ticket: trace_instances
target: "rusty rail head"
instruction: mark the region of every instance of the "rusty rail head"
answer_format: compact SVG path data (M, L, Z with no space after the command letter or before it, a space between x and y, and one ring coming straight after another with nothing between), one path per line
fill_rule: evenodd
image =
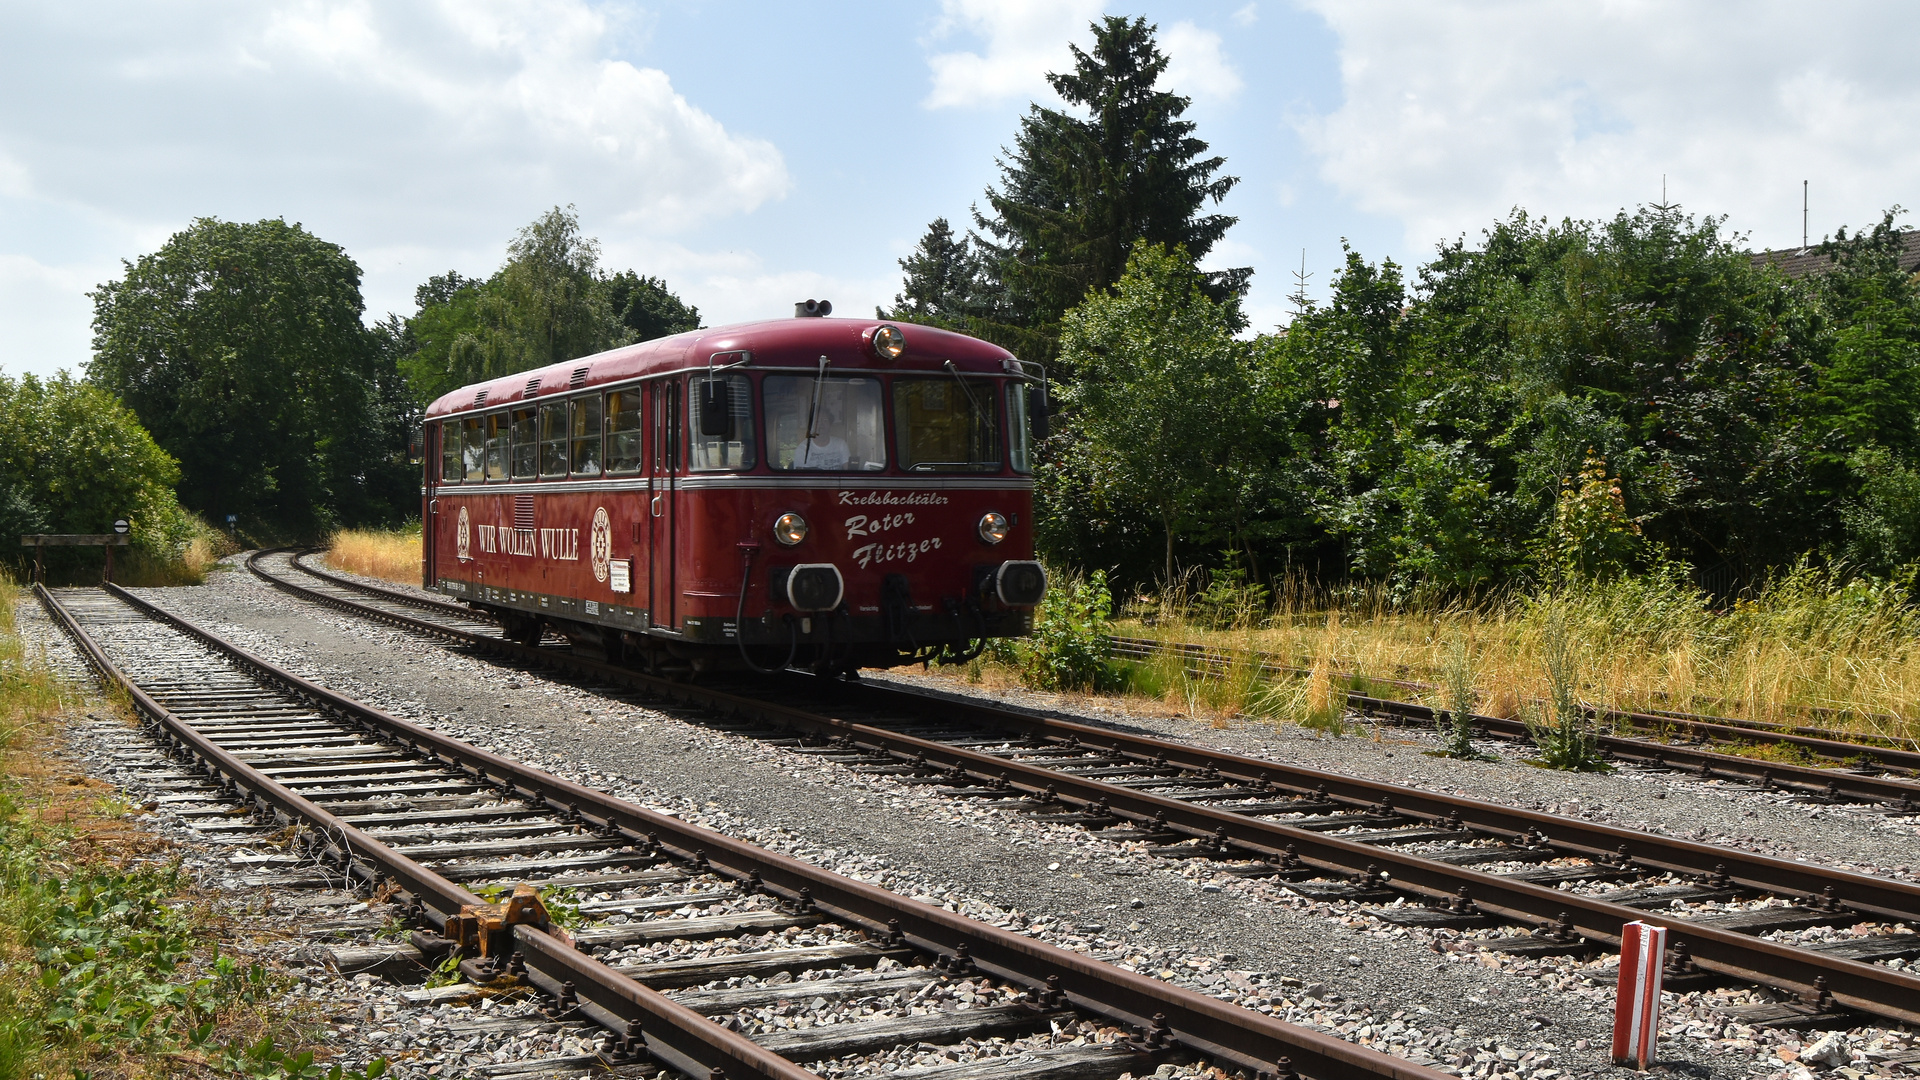
M934 955L952 955L960 945L978 968L1039 995L1055 985L1077 1006L1117 1024L1147 1029L1163 1014L1173 1037L1199 1052L1256 1072L1273 1072L1275 1061L1286 1057L1299 1072L1324 1079L1392 1076L1393 1080L1436 1080L1436 1072L1318 1032L1300 1027L943 910L646 809L351 701L303 680L313 693L481 777L505 781L520 794L562 811L577 808L584 823L654 842L679 859L706 862L716 871L796 905L806 905L880 940L901 940ZM588 661L579 662L603 678L661 690L672 685L630 670ZM492 638L460 635L519 658L545 663L553 659L539 650ZM701 690L708 703L748 711L769 707L750 699ZM388 621L442 635L459 633L387 613ZM795 718L809 715L782 709Z
M1377 806L1390 799L1393 811L1414 819L1462 825L1509 839L1544 835L1554 849L1610 863L1626 858L1647 869L1691 875L1715 874L1724 869L1733 882L1755 890L1811 900L1824 897L1830 887L1861 913L1920 922L1920 885L1750 853L1730 853L1726 848L1468 798L1424 791L1382 781L1148 737L1056 718L1040 718L925 694L873 687L860 687L867 708L908 707L921 715L966 721L1042 738L1079 740L1079 745L1145 761L1162 758L1169 764L1193 770L1214 769L1225 778L1255 785L1271 782L1300 793L1317 793L1357 808Z
M1677 729L1734 742L1791 744L1829 758L1843 761L1864 755L1889 766L1920 771L1920 751L1901 746L1899 739L1873 735L1868 742L1832 738L1836 733L1828 729L1680 713L1646 713L1603 707L1589 707L1588 713L1596 719L1620 721L1661 732ZM1230 658L1192 643L1164 643L1147 639L1118 637L1111 640L1123 658L1144 658L1157 654L1170 654L1210 666L1225 666ZM1412 718L1432 720L1433 709L1414 702L1374 697L1357 693L1348 693L1349 703ZM1525 736L1525 726L1499 718L1475 716L1475 723L1500 734ZM1305 675L1307 670L1276 662L1266 654L1254 653L1251 658L1264 670L1285 675ZM1369 684L1397 686L1414 692L1431 688L1426 685L1397 679L1367 678Z
M1374 866L1389 873L1396 886L1439 903L1450 902L1464 884L1480 908L1500 917L1537 926L1558 925L1564 915L1572 932L1599 942L1617 945L1623 924L1637 919L1670 927L1703 968L1802 996L1827 988L1835 1000L1852 1009L1905 1022L1920 1022L1920 976L1790 948L1742 935L1376 847L1078 777L720 691L667 682L628 669L458 631L392 613L375 611L260 573L283 589L347 610L531 662L565 666L615 684L633 686L673 699L804 730L828 732L898 759L960 769L960 775L988 783L1007 782L1012 792L1048 796L1083 806L1098 802L1120 817L1143 823L1158 821L1194 837L1222 835L1248 857L1295 860L1339 874L1359 874ZM1901 898L1917 892L1912 886L1774 860L1802 875L1834 875L1866 888L1891 889ZM1030 722L1079 729L1098 736L1091 749L1114 745L1114 732L1031 717ZM1545 818L1559 833L1582 824L1565 819ZM1720 852L1721 862L1759 857ZM1632 834L1642 844L1664 842L1647 834ZM1488 804L1478 804L1500 813L1518 813ZM1914 905L1902 898L1899 908L1912 911ZM1271 762L1257 762L1267 769L1285 768ZM1395 791L1396 802L1413 794Z
M539 971L556 986L571 985L586 996L592 1018L629 1039L638 1034L647 1052L688 1075L709 1077L718 1068L731 1077L767 1080L819 1080L793 1062L766 1051L751 1040L669 1000L536 927L523 922L506 927L531 971ZM316 829L337 847L343 869L359 858L372 863L441 914L441 924L467 910L490 907L484 899L424 867L268 777L215 744L158 703L121 671L46 589L36 583L35 593L53 618L68 633L101 679L127 693L136 708L185 744L194 755L252 795ZM304 696L346 712L382 715L245 653L110 583L104 589L149 615L219 649L259 675L284 682Z

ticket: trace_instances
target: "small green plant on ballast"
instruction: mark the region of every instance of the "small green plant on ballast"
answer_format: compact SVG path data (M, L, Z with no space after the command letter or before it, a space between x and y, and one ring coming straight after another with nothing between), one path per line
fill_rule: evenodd
M1597 734L1577 694L1579 674L1576 648L1557 603L1549 610L1542 638L1542 652L1549 683L1549 696L1544 717L1532 706L1523 715L1528 731L1540 755L1529 763L1552 769L1570 771L1612 771L1612 766L1599 754Z
M1496 756L1481 752L1473 744L1473 711L1479 701L1474 687L1475 673L1471 652L1465 641L1456 641L1440 667L1440 684L1435 702L1435 722L1444 740L1443 748L1433 752L1437 755L1463 760L1497 760Z
M1036 689L1097 691L1114 688L1117 674L1108 657L1111 647L1111 599L1104 571L1095 570L1083 577L1076 573L1059 573L1050 581L1047 594L1036 614L1032 636L1022 640L997 639L989 645L988 658L1017 667L1023 683Z

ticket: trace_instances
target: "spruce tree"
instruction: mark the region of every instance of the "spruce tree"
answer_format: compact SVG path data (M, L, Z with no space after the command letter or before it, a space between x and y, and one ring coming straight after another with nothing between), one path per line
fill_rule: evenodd
M1034 105L1023 120L1013 149L1001 161L1001 187L986 192L990 213L974 212L985 257L1005 296L1004 307L981 330L1035 360L1055 356L1060 317L1091 290L1110 286L1120 278L1136 241L1184 249L1193 260L1201 259L1237 220L1231 216L1200 213L1205 203L1222 201L1238 179L1218 174L1226 159L1207 155L1208 144L1194 136L1195 124L1182 118L1191 100L1156 87L1168 64L1146 19L1108 16L1092 25L1095 39L1091 53L1073 46L1074 69L1047 77L1060 98L1085 113L1083 117ZM1250 267L1210 274L1207 289L1218 299L1244 290Z
M963 331L986 310L982 261L967 238L955 234L946 218L935 218L912 254L898 262L905 275L903 291L895 296L892 310L876 309L877 317L944 327Z

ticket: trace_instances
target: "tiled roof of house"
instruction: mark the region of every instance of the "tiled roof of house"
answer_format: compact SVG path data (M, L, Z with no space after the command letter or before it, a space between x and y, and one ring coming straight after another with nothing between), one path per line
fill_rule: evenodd
M1759 252L1752 255L1756 266L1776 265L1789 276L1795 278L1827 271L1833 265L1830 257L1820 253L1818 245L1804 248L1792 248ZM1909 273L1920 272L1920 230L1909 230L1901 233L1901 246L1898 262L1901 269Z

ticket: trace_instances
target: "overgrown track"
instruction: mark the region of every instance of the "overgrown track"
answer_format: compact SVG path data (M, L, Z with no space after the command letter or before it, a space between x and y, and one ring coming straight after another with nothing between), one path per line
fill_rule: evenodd
M1600 733L1598 746L1607 756L1643 767L1675 769L1710 778L1734 779L1786 791L1833 799L1881 804L1906 812L1920 812L1920 752L1891 745L1891 740L1843 741L1831 730L1768 725L1723 719L1596 709L1589 712L1600 724L1647 733L1639 737ZM1134 638L1114 638L1112 656L1145 661L1164 655L1176 655L1196 676L1221 677L1243 659L1196 645ZM1362 714L1397 721L1432 725L1435 709L1412 702L1348 692L1347 705ZM1715 746L1785 747L1834 764L1824 768L1726 753L1711 749ZM1484 734L1521 742L1531 738L1523 721L1475 715L1472 722ZM1309 672L1255 657L1263 675L1304 676ZM1417 685L1399 682L1411 692Z
M1380 917L1418 925L1469 928L1503 920L1541 928L1536 938L1500 946L1544 954L1618 945L1622 924L1637 919L1670 927L1683 948L1671 984L1720 976L1773 987L1800 998L1745 1015L1754 1021L1815 1021L1831 1015L1835 1005L1901 1021L1920 1021L1920 977L1881 965L1920 957L1920 935L1897 932L1903 925L1920 927L1920 886L1492 804L930 695L802 677L725 689L673 683L552 648L530 648L361 604L329 574L306 586L268 572L255 559L255 573L288 592L520 663L550 665L637 690L642 698L706 708L743 733L779 738L796 735L852 765L1015 805L1043 815L1161 844L1160 854L1221 860L1236 874L1284 878L1303 894L1384 903L1405 897L1431 909L1380 908ZM1832 946L1804 948L1758 939L1762 932L1886 920L1889 933ZM1764 895L1794 903L1731 911L1687 907ZM1634 884L1659 873L1681 875L1689 885ZM1623 887L1597 896L1592 889L1610 882Z
M1138 1033L1119 1043L1035 1050L1019 1060L995 1059L993 1076L1086 1080L1201 1058L1261 1076L1434 1078L1418 1066L935 908L642 808L375 710L288 673L115 586L54 594L36 586L36 594L102 679L127 693L151 733L234 801L251 808L262 831L296 824L304 851L335 875L365 890L395 884L417 926L413 941L428 956L469 953L459 969L472 983L496 987L524 981L549 997L555 1017L589 1020L615 1033L603 1057L642 1076L664 1066L700 1080L723 1076L812 1080L801 1065L901 1046L1033 1033L1084 1022ZM944 980L986 978L1020 996L997 1006L747 1036L712 1021L789 998L869 998ZM612 920L561 932L519 898L495 908L461 883L488 880L618 891L707 881L716 890L627 897L579 906ZM802 926L836 933L832 944L798 949L765 948L722 957L617 966L591 956L669 940L760 936ZM778 986L777 973L914 960L933 957L935 966L898 973L860 972ZM762 977L758 985L669 996L666 992L746 974ZM91 631L112 627L123 642L110 651ZM129 623L145 620L153 631L126 645ZM720 916L677 913L717 904L734 908Z

